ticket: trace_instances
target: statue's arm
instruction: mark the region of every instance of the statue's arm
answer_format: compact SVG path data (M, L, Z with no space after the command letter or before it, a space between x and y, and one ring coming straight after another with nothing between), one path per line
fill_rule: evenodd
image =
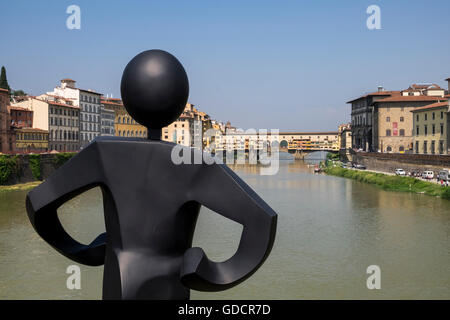
M182 283L190 288L202 291L218 291L230 288L245 280L255 272L268 256L273 246L276 230L277 214L244 182L232 171L224 165L203 166L201 172L195 177L195 187L190 192L193 199L212 210L230 219L243 225L242 236L237 251L231 258L223 262L214 262L209 259L201 248L190 248L185 252L181 276Z
M102 172L99 162L99 156L97 150L97 144L93 142L62 166L40 185L28 193L26 200L26 207L29 219L37 233L48 243L63 255L77 262L88 265L96 266L104 264L105 246L105 234L99 235L91 244L87 245L82 244L73 239L64 229L60 222L57 213L57 209L64 203L95 185L99 185L102 181Z

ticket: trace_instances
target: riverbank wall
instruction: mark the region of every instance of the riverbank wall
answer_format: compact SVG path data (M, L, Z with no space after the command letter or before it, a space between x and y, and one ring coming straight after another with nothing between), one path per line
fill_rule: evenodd
M352 151L346 155L346 156L350 162L364 165L367 169L377 171L392 173L398 168L402 168L406 171L418 171L430 170L436 173L443 169L450 169L450 155L434 155L412 154L375 153L356 152ZM341 157L342 159L342 152Z
M0 185L10 185L27 183L35 181L41 181L45 179L72 157L76 153L60 153L56 154L29 154L7 155L0 155Z

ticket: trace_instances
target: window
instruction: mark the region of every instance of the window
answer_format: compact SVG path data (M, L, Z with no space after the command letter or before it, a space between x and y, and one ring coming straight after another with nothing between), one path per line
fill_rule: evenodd
M420 142L416 141L415 148L415 153L418 154L419 152L419 143Z
M444 133L444 126L441 122L440 127L440 134L443 135Z
M435 133L435 124L432 124L432 135L436 134ZM434 114L434 113L433 112L433 114Z
M417 114L416 117L416 121L419 121L419 114Z
M432 118L434 121L435 117L435 112L432 112Z
M386 131L386 136L391 136L391 131L392 130L388 129Z
M400 122L404 122L404 117L400 117Z
M424 118L425 121L427 121L427 113L425 113Z
M390 122L390 117L386 117L386 122Z
M388 151L386 152L391 152L392 151L392 147L390 146L388 146L386 150Z
M439 154L443 154L444 145L444 141L440 140L442 141L439 141Z
M424 134L427 135L427 130L428 132L427 128L427 125L425 125L424 128Z
M440 119L443 119L444 117L444 113L442 110L440 113Z
M423 144L423 153L426 154L427 154L427 141L424 141Z
M435 154L435 142L433 139L431 142L431 154Z
M404 129L400 129L399 131L399 135L402 136L406 135L405 134L405 130Z

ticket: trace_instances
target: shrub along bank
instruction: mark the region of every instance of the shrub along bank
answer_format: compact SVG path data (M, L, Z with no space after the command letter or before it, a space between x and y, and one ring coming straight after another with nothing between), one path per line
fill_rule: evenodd
M326 174L352 179L374 185L385 190L394 191L421 193L432 196L439 196L450 201L450 187L442 187L441 185L420 180L416 178L410 177L386 175L386 174L370 172L368 171L354 170L333 166L328 166L323 169Z

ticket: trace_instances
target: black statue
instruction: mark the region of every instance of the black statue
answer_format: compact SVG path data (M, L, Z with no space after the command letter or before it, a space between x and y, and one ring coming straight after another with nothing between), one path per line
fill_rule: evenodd
M171 160L171 150L177 144L161 141L161 128L169 124L179 117L187 101L189 88L187 76L183 67L175 57L161 50L149 50L141 53L131 60L124 70L121 85L121 92L124 105L131 116L138 122L148 127L148 139L113 137L98 137L26 196L26 207L30 221L39 235L60 253L72 260L85 265L98 266L104 264L103 299L190 299L190 289L204 291L218 291L233 287L251 276L261 265L270 253L275 238L277 215L253 190L224 164L174 164ZM106 233L100 235L89 245L81 244L68 235L58 219L57 210L62 204L87 190L100 185L103 195ZM217 263L209 260L201 248L191 247L197 217L201 205L243 225L243 233L237 252L229 260ZM182 150L191 151L191 147Z

